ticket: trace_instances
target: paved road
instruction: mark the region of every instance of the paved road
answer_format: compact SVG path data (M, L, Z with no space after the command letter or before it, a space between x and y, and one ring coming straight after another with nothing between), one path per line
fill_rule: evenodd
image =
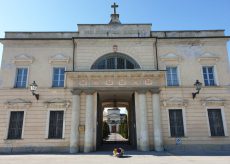
M105 140L108 141L128 141L128 139L123 138L120 134L116 133L111 133L108 138L108 139Z
M125 157L121 158L113 157L110 152L98 152L86 154L70 155L66 154L66 155L13 155L0 155L0 164L47 164L45 163L52 164L98 164L96 163L105 164L205 164L203 163L212 164L218 164L216 163L225 164L230 164L230 156L220 156L216 155L210 156L194 156L190 154L192 156L187 156L175 155L171 153L166 152L162 153L148 152L127 151ZM223 154L228 155L228 152Z

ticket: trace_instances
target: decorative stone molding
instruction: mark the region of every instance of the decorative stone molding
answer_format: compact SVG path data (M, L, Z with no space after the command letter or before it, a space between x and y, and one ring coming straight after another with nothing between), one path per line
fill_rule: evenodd
M48 108L66 108L66 109L70 106L71 102L68 100L63 99L59 98L54 98L52 99L51 99L47 101L44 102L45 106Z
M17 98L15 99L7 100L4 104L6 109L27 109L31 107L32 103L31 101L19 98Z
M68 57L62 54L57 54L49 58L49 63L54 64L52 63L57 63L68 64L70 60L70 57Z
M76 89L72 89L74 90L71 90L72 95L80 95L82 91L83 90Z
M182 57L181 57L178 55L171 53L170 53L160 56L160 60L163 62L178 62L182 61Z
M168 107L184 107L188 106L188 100L182 98L176 97L172 97L167 99L162 100L162 102L163 106Z
M15 56L13 60L12 59L12 63L17 64L27 64L28 65L33 63L34 59L33 57L29 56L26 54L21 54L16 56Z
M207 52L201 55L200 56L198 59L198 60L200 63L205 62L210 62L215 63L219 61L219 57L217 55Z
M150 88L150 92L153 94L159 94L161 90L159 89L161 88L156 87L151 89Z
M203 106L224 106L225 104L225 100L221 98L215 97L208 97L203 99L202 98L201 102Z

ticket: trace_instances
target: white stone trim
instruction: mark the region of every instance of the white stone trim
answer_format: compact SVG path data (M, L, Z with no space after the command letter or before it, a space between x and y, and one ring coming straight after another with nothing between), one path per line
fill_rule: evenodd
M206 106L205 108L206 112L206 116L208 128L208 133L209 137L214 137L216 136L211 136L210 126L209 121L208 113L208 109L220 109L221 111L221 115L223 124L224 132L224 136L217 136L220 137L224 137L229 136L227 128L227 123L225 118L225 114L224 107L222 106Z
M219 57L218 56L214 54L209 52L206 52L201 55L200 56L198 59L199 62L201 63L205 62L204 63L210 62L213 63L217 63L219 61Z
M15 56L13 60L12 59L12 63L14 63L16 65L28 65L33 63L34 59L32 56L28 56L27 54L20 54L16 56Z
M6 114L7 116L7 121L6 125L7 125L5 128L5 134L4 139L7 140L11 141L12 140L19 140L24 138L24 132L26 119L26 115L27 109L8 109ZM22 131L21 138L19 139L8 139L8 135L10 120L11 112L24 112L23 118L23 122Z
M169 54L165 54L161 56L160 57L160 61L167 63L168 62L178 62L182 61L182 57L176 54L172 53L167 53Z
M47 117L46 121L45 134L45 139L51 139L51 140L55 138L48 138L49 130L50 113L52 111L63 111L63 124L62 139L66 138L65 137L65 128L66 128L65 126L66 122L65 124L66 120L65 122L66 118L66 109L64 108L55 108L57 109L53 108L51 108L47 110Z
M181 109L182 111L183 124L184 130L184 136L180 138L186 137L188 136L187 131L187 122L186 115L186 111L184 107L167 107L166 109L167 115L168 129L168 137L174 138L176 138L171 136L170 123L169 114L169 110L174 110Z
M171 107L175 107L179 108L178 107L180 108L187 107L189 102L188 100L180 97L172 97L165 99L161 100L162 104L164 107L169 107L167 108Z
M70 60L70 57L68 56L66 56L61 53L57 54L53 56L49 57L49 63L52 64L68 64Z

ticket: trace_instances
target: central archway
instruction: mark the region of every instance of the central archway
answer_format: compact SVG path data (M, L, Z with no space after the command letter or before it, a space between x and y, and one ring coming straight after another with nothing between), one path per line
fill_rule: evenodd
M115 53L111 53L101 56L103 57L98 58L91 67L91 69L140 69L140 66L134 59L127 55L126 54L114 52Z
M111 150L115 147L122 147L127 150L131 150L136 149L136 131L135 100L133 91L121 91L114 90L113 92L109 91L99 91L97 95L98 100L97 103L97 135L96 140L97 146L97 150ZM104 132L109 131L108 139L106 134L104 138ZM126 110L126 114L121 112L122 108ZM107 126L105 123L107 121ZM104 125L106 125L106 130ZM107 112L105 113L106 108Z

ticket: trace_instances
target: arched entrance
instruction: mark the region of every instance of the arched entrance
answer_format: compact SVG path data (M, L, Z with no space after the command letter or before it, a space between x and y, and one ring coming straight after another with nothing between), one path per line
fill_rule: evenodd
M107 92L98 92L98 96L97 119L97 150L111 150L115 147L123 147L126 149L136 149L136 143L135 112L134 93L130 91L113 91Z

